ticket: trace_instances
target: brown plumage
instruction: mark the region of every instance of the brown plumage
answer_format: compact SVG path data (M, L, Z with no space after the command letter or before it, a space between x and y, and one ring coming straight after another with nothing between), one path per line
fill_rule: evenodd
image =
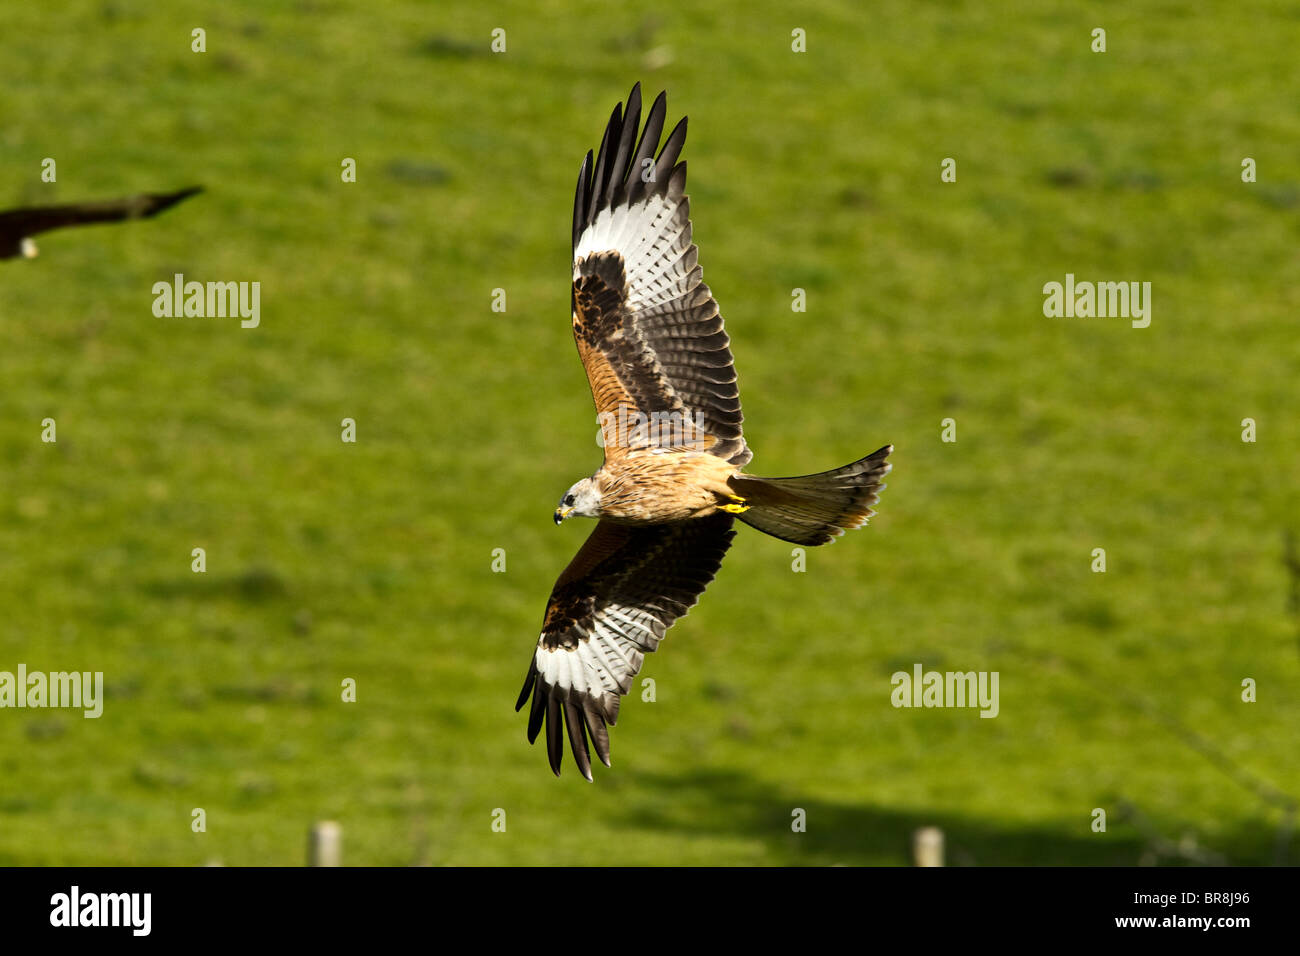
M539 640L516 709L532 701L527 728L531 743L545 726L549 764L558 776L566 733L578 769L590 781L590 747L609 766L608 725L615 724L620 696L629 693L645 653L655 650L667 629L699 599L734 537L733 516L771 535L808 546L822 544L868 520L887 471L889 446L843 468L798 478L760 479L740 471L753 457L741 431L743 419L732 353L717 304L702 279L685 193L686 163L677 161L687 133L683 117L655 155L666 117L666 96L661 93L651 108L639 142L641 104L639 83L628 97L626 113L616 105L594 163L589 151L580 172L574 205L572 327L604 433L605 462L598 472L572 486L554 515L557 523L574 514L599 518L599 524L553 588Z
M144 194L110 200L21 208L0 212L0 259L36 256L36 249L32 239L35 235L59 228L113 222L152 217L189 197L202 191L202 187L193 187L170 193Z

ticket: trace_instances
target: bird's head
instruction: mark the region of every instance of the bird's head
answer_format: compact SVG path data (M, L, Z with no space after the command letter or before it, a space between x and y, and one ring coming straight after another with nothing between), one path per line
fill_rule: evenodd
M601 500L599 488L593 478L584 478L570 487L561 500L554 514L554 519L557 526L570 516L599 517Z

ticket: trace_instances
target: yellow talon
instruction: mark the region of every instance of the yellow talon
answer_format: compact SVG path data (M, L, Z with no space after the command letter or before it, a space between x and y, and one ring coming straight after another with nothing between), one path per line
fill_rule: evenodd
M731 495L730 497L733 503L721 505L719 509L732 514L740 514L750 509L751 506L747 505L744 498L739 496Z

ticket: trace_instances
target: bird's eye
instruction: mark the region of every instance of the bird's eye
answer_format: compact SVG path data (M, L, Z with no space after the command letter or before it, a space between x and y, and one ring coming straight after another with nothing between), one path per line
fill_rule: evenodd
M575 499L571 493L565 496L563 503L566 506L573 506Z

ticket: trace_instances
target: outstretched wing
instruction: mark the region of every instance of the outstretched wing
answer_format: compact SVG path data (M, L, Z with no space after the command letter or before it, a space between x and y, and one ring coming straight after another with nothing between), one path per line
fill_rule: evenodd
M193 195L202 191L202 187L193 187L171 193L145 194L104 201L75 203L63 205L24 208L0 212L0 248L17 250L23 240L53 229L65 227L151 217Z
M694 605L717 571L735 533L731 515L721 513L680 523L656 525L624 525L602 520L558 580L550 597L538 645L515 710L532 699L527 736L531 744L545 723L549 766L559 776L565 725L576 764L586 779L591 780L589 741L594 744L598 758L609 767L609 739L606 724L615 725L621 696L627 694L647 652L654 651L668 628Z
M594 164L589 151L580 171L575 198L573 229L573 326L579 352L586 369L604 432L607 459L622 455L636 443L626 440L639 420L651 426L644 430L657 445L708 451L740 467L752 457L741 432L742 414L733 359L718 307L702 278L685 195L686 163L677 161L686 136L687 119L681 119L655 157L666 114L666 98L662 92L651 107L639 143L634 146L642 112L639 83L629 94L626 112L615 106ZM627 426L615 437L609 428L619 423Z

